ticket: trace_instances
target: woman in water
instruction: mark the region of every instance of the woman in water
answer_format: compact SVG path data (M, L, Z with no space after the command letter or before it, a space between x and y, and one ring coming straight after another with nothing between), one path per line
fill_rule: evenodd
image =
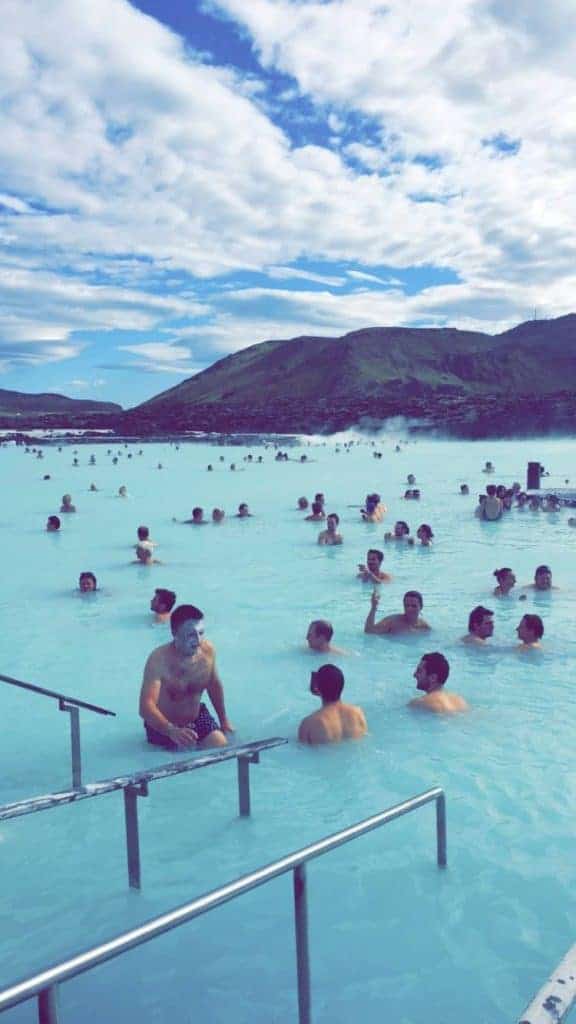
M422 546L431 546L434 534L431 528L428 524L421 524L418 529L416 535L419 540Z
M516 577L510 567L504 567L499 569L495 570L493 574L497 581L497 585L494 589L493 594L498 597L507 597L516 583Z

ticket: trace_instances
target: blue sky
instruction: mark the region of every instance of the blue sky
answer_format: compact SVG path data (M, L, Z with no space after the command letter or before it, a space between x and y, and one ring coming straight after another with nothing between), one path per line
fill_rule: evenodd
M373 325L454 326L497 333L533 315L558 316L573 311L575 290L576 10L571 0L550 0L545 9L535 0L429 0L419 5L377 0L204 0L52 0L49 24L41 0L7 0L0 50L0 387L115 400L129 408L241 348L274 337L339 334Z

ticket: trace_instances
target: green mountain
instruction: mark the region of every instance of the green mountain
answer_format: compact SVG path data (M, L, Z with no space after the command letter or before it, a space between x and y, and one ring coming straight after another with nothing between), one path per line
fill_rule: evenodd
M123 430L139 432L150 430L173 432L183 430L323 432L346 428L365 418L381 419L401 415L416 417L469 436L485 430L498 433L571 428L576 406L572 409L576 382L576 314L552 320L530 321L496 336L453 329L369 328L337 337L303 337L259 343L223 359L202 372L127 412L121 419Z

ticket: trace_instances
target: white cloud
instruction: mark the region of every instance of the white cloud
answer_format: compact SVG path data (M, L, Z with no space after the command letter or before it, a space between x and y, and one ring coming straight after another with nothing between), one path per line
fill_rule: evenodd
M156 341L132 345L120 345L118 350L127 352L138 357L130 365L149 372L164 372L182 375L191 375L197 370L190 362L190 350L185 346L169 342L160 342Z

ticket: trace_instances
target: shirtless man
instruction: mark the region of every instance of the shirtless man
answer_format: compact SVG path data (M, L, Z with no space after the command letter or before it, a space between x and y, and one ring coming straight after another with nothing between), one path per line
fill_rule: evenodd
M358 564L358 577L365 582L370 582L378 584L382 582L391 582L392 576L380 570L384 556L383 552L377 549L369 549L367 553L366 564Z
M306 638L308 649L313 652L322 654L331 653L341 655L347 654L348 652L331 644L334 630L331 623L326 620L313 620L308 627Z
M343 541L342 535L337 530L339 523L339 517L336 513L332 513L327 516L326 523L327 528L318 535L317 543L320 545L340 545Z
M489 484L486 488L486 499L483 505L482 518L488 521L494 521L502 518L503 508L503 504L501 498L497 496L497 490L495 485Z
M404 594L403 602L404 612L387 616L377 623L375 621L375 614L379 603L380 597L378 590L374 589L371 596L371 606L364 627L364 633L387 635L419 631L429 631L431 627L420 615L423 605L422 595L416 591L409 591Z
M423 710L435 713L452 713L466 711L469 707L463 698L456 694L443 690L444 684L449 674L449 664L446 658L438 651L423 655L414 673L417 685L417 689L423 691L425 695L411 700L408 706L418 710Z
M405 521L396 521L393 532L386 532L384 535L384 541L387 542L393 541L398 542L405 542L412 545L414 544L414 540L409 536L410 532L410 529L408 525Z
M493 612L479 604L470 612L468 623L468 633L462 639L462 643L484 646L488 638L492 636L494 631Z
M516 648L518 651L523 652L534 649L543 649L540 641L544 632L544 626L541 617L535 614L525 614L519 624L516 631L520 642Z
M536 568L533 583L523 587L524 590L533 590L543 592L558 588L552 584L552 572L548 565L541 565Z
M153 565L162 564L161 561L153 557L153 550L146 542L137 544L135 548L136 556L138 557L129 564Z
M223 688L215 666L215 653L213 645L204 638L204 616L199 609L191 605L181 605L172 612L170 622L173 640L155 649L148 658L145 666L140 696L139 712L144 721L148 742L171 749L195 747L206 748L226 745L226 733L232 732L233 728L226 715ZM219 726L200 699L205 688L218 717Z
M182 521L185 524L199 525L203 525L207 522L204 519L204 513L203 508L199 507L195 507L192 511L192 516L190 519Z
M367 733L367 724L362 708L343 703L340 698L344 685L344 675L338 667L330 664L326 664L311 674L310 692L322 699L322 708L303 719L299 726L298 737L300 742L312 745L339 742L345 739L359 739Z
M150 609L154 614L154 619L155 623L163 624L169 621L170 615L176 601L176 594L169 590L162 588L156 588L155 592L150 604Z

